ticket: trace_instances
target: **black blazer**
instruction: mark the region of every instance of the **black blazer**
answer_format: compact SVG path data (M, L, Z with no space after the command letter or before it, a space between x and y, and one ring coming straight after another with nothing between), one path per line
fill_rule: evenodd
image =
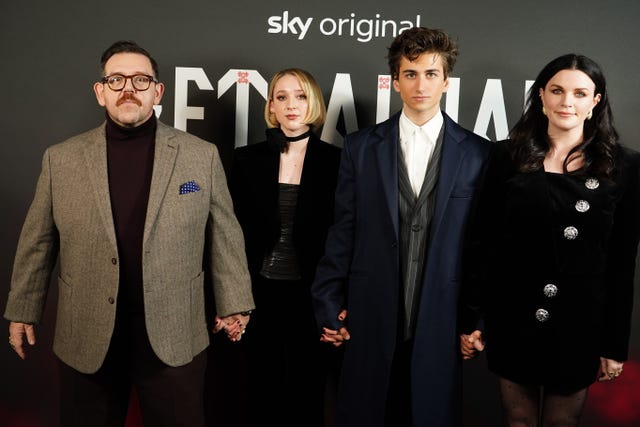
M640 153L624 148L617 153L613 182L591 176L547 173L542 169L528 173L518 173L505 142L495 143L475 225L478 238L474 256L469 256L466 266L468 277L462 298L484 311L488 367L498 375L516 382L574 389L586 387L595 380L601 357L623 361L627 359L637 250L640 234Z
M280 228L278 217L278 201L279 151L275 144L265 141L256 144L240 147L235 150L229 181L230 191L233 199L235 212L243 230L250 273L254 277L259 273L264 256L269 252L278 239ZM312 133L309 140L303 166L297 205L294 220L293 240L300 264L302 279L310 285L318 262L323 253L327 232L333 221L334 196L340 159L340 148L322 141Z

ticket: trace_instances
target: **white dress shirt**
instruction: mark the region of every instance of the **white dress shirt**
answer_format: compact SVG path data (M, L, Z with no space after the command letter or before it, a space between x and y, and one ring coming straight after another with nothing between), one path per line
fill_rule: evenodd
M402 111L399 121L399 131L400 145L404 158L410 182L416 196L419 194L425 177L429 160L433 152L437 138L444 121L442 113L439 109L437 114L425 124L421 126L414 124Z

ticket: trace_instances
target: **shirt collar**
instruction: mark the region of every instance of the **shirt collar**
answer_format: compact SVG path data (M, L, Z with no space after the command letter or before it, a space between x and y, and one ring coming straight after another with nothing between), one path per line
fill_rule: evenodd
M401 112L399 123L400 133L400 140L405 141L412 136L417 129L422 128L430 139L431 141L435 141L438 137L441 128L443 124L444 120L441 110L437 111L436 115L423 125L422 126L418 126L411 121L406 115L403 108L402 114Z

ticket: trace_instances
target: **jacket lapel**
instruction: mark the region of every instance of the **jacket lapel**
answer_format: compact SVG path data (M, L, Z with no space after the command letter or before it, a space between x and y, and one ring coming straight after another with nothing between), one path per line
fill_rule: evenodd
M178 150L177 144L174 140L174 135L170 128L158 121L155 145L153 170L144 231L143 242L146 242L152 229L162 202L166 193L168 186L174 167ZM175 191L179 191L176 187Z
M458 175L460 171L460 166L467 150L466 144L464 142L466 135L459 129L458 125L454 122L443 112L444 118L444 134L440 172L435 207L434 216L430 235L435 236L439 226L445 214L452 191Z
M376 154L379 167L383 193L385 198L390 217L391 217L396 239L399 237L398 188L398 155L399 133L399 121L400 113L398 113L387 122L379 127L376 132L377 141L374 141Z
M304 158L300 182L298 198L298 202L296 206L296 213L297 217L305 217L305 208L312 208L314 205L306 200L314 197L314 188L317 183L316 181L318 178L323 176L323 171L319 169L323 166L317 163L316 152L317 144L321 143L316 138L315 134L311 133Z
M108 177L107 156L107 152L105 130L104 124L88 135L86 147L84 153L87 171L97 206L109 239L113 246L117 247L110 197Z

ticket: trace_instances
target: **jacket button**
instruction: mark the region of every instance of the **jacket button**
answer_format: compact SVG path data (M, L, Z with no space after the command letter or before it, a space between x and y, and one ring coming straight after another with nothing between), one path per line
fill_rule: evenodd
M586 180L585 185L586 188L592 190L594 190L598 188L600 184L599 183L598 179L594 178L590 178Z
M117 264L117 260L116 258L112 258L111 261L113 265L116 265Z
M551 298L555 297L557 295L558 289L556 285L552 284L548 284L543 288L543 292L546 297Z
M590 208L590 204L585 200L578 200L575 205L576 212L577 211L581 213L587 212Z
M577 238L578 236L578 229L573 226L569 226L564 229L563 234L566 240L573 240Z
M108 300L108 301L110 304L114 304L115 301L113 297L109 297Z
M536 318L539 322L546 322L549 318L550 315L548 311L544 309L541 308L537 310L535 314Z

